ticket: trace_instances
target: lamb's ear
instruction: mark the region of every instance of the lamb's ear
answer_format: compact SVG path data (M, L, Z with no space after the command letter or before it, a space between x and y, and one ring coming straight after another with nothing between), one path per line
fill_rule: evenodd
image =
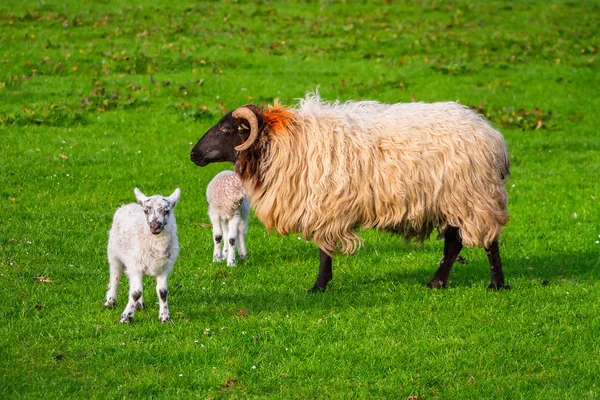
M180 198L180 194L181 192L179 188L178 188L166 199L172 204L173 208L178 202Z
M135 188L134 191L135 196L139 204L142 205L147 199L148 201L148 197L143 194L138 188Z

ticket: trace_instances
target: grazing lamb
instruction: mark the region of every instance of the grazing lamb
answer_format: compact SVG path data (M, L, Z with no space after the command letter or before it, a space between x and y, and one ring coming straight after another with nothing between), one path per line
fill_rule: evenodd
M491 270L491 289L506 288L499 253L498 238L509 219L507 212L506 176L509 172L509 161L503 136L482 117L471 110L454 102L432 103L384 104L372 101L329 103L321 101L317 94L308 94L296 108L277 105L263 109L249 104L227 114L199 140L191 152L191 160L201 167L213 162L230 161L246 186L257 217L270 229L274 228L280 234L301 233L320 247L320 268L316 282L310 291L324 291L332 276L332 255L337 251L348 254L354 253L362 242L355 232L358 227L371 227L397 233L408 239L425 240L436 227L443 234L445 241L442 260L428 287L446 286L452 266L464 245L485 247Z
M234 171L222 171L214 177L208 185L206 195L209 206L208 212L212 225L214 246L213 261L220 262L226 257L228 266L236 266L236 261L235 251L237 246L240 258L246 258L245 236L247 231L247 227L250 203L244 185ZM220 248L223 241L223 254Z
M112 226L109 232L108 249L108 258L110 269L110 278L104 306L108 308L114 308L116 304L118 286L121 275L124 269L129 279L129 300L119 323L133 323L134 311L145 308L142 293L142 275L156 276L156 290L159 301L159 322L166 322L170 320L167 299L167 278L173 267L179 252L177 229L173 208L180 199L180 189L178 188L168 197L157 195L147 197L135 187L134 192L138 203L133 203L122 206L115 213Z

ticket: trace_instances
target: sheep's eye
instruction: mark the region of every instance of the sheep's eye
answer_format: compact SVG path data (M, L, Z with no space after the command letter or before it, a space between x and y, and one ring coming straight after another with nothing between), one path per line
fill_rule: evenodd
M150 211L150 210L145 208L144 211L145 214L148 215Z
M219 128L219 131L223 133L227 133L231 132L231 129L229 127L225 126Z
M161 215L168 215L170 210L166 209L162 210L160 212Z

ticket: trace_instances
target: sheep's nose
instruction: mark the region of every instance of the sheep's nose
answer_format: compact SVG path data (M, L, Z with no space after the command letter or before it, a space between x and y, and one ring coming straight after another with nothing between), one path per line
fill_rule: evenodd
M158 234L162 231L162 227L160 223L156 221L154 221L150 223L150 229L153 234Z

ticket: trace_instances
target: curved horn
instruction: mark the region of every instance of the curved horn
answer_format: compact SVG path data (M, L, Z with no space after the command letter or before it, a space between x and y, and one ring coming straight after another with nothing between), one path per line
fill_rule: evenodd
M247 120L250 126L250 134L248 138L245 142L240 145L235 147L235 150L239 151L243 151L247 149L253 145L256 140L258 136L258 123L257 118L254 112L247 107L241 107L233 111L232 115L234 118L238 118Z

